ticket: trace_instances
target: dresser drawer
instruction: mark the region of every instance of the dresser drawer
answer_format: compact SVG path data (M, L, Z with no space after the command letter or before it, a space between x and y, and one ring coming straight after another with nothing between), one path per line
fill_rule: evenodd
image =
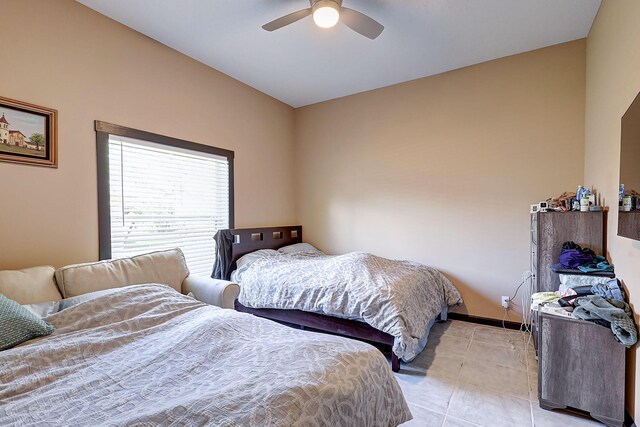
M618 342L610 329L590 322L540 313L538 317L539 341L538 345L539 383L538 395L541 408L547 409L571 407L589 412L591 416L608 425L623 425L625 409L625 347Z

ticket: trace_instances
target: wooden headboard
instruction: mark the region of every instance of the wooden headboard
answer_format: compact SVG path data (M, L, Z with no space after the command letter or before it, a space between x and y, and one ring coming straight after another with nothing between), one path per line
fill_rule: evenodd
M302 226L283 226L279 227L248 228L244 229L231 229L230 231L234 236L234 242L232 246L232 271L236 269L236 261L245 254L262 249L272 249L276 250L284 246L302 242Z

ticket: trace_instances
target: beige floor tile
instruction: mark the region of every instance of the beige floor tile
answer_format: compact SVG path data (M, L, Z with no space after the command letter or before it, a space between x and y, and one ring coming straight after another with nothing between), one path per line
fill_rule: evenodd
M525 348L525 350L529 348L532 350L534 349L533 344L533 337L530 332L514 331L509 331L509 334L516 337L520 338Z
M483 388L461 383L452 396L450 406L447 414L460 419L485 426L498 427L511 427L516 426L520 427L531 426L531 416L530 401Z
M449 416L447 416L443 425L443 427L474 427L478 426L478 425Z
M452 321L443 322L434 324L431 330L430 335L446 335L457 336L457 337L470 339L476 326L474 323L466 322L462 321L450 320Z
M486 362L481 362L470 357L464 364L461 371L459 379L459 383L464 384L468 384L485 388L496 392L500 392L516 396L528 400L529 398L529 387L528 372L523 369L517 369L501 366Z
M455 380L458 376L462 367L465 356L464 354L447 354L443 352L437 353L424 351L410 363L401 365L401 370L402 374L427 376L430 375L437 375L441 377L447 377Z
M466 354L470 341L469 339L448 335L434 335L429 338L427 345L424 351L428 354L442 354L448 356L463 356Z
M549 411L542 409L535 403L533 403L532 408L533 418L535 427L565 427L569 426L574 427L581 427L604 426L604 424L592 419L582 417L563 411L553 410L555 411Z
M529 334L525 336L525 349L528 351L535 351L534 340L532 335Z
M440 413L445 413L448 406L455 387L455 379L440 376L436 375L424 376L401 374L395 374L407 402Z
M421 407L415 405L409 404L409 407L413 416L413 419L405 423L401 424L402 427L442 427L444 419L444 414L437 413Z
M535 351L528 351L527 353L526 351L527 359L527 369L532 372L538 372L538 360L536 359L536 355Z
M504 346L523 347L524 343L524 335L517 331L506 331L500 328L480 326L475 329L472 340Z
M536 404L537 404L538 400L538 373L529 371L528 373L529 379L529 399Z
M475 341L472 340L469 349L467 358L479 361L492 363L498 365L516 369L527 369L526 355L523 349L519 347L514 348L510 347L498 346L493 344Z

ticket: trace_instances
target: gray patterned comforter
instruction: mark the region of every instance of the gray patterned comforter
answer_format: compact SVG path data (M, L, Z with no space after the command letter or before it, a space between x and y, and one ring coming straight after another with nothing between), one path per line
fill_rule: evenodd
M57 328L55 333L0 353L0 425L73 426L121 425L132 426L176 425L261 426L395 426L411 418L406 402L381 353L370 345L343 338L296 330L249 315L205 305L162 285L139 285L120 289L116 292L75 306L45 318Z
M428 335L428 327L441 312L442 307L460 304L462 299L458 291L448 279L437 270L414 262L391 260L360 252L337 256L330 256L316 250L315 252L279 253L264 251L251 257L249 262L238 262L240 266L231 278L242 286L238 301L247 307L260 308L294 309L361 321L394 337L394 353L406 361L410 361L418 355L427 342L422 338Z

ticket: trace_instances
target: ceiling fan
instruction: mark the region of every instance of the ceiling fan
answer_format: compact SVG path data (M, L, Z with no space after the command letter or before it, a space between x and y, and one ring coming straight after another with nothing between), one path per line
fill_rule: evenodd
M351 29L364 36L370 39L375 39L383 32L384 26L368 16L355 10L348 8L342 6L342 0L310 0L310 8L297 11L274 20L262 26L263 29L270 32L291 24L307 16L312 15L315 23L322 28L330 28L336 25L340 20Z

